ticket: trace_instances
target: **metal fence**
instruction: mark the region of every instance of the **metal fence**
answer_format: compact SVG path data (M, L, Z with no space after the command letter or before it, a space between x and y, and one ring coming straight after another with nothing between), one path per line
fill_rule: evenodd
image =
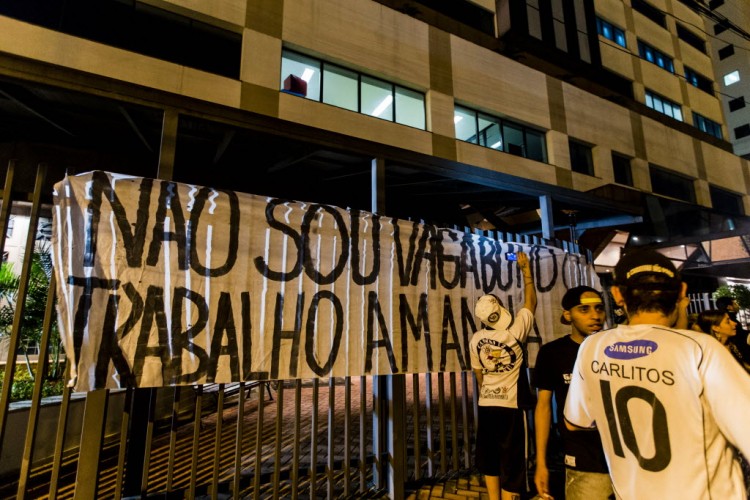
M409 489L445 476L469 473L472 468L477 409L474 378L471 372L253 382L144 389L99 390L79 394L66 387L61 396L43 398L55 321L54 276L50 277L32 395L28 402L10 404L12 384L3 383L0 395L0 498L125 498L130 497L191 498L404 498ZM15 166L11 161L7 171L0 212L0 234L5 234L13 203L24 203L31 221L26 238L8 352L17 353L25 318L25 306L40 217L48 208L41 203L46 169L40 164L32 193L19 192L13 185ZM579 249L566 242L550 242L503 234L504 241L559 246L574 253ZM10 354L3 373L6 383L21 366Z

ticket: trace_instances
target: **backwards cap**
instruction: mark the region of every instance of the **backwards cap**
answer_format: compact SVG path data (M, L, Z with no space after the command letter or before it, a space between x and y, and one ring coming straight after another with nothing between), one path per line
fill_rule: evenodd
M601 293L592 287L586 286L580 286L569 289L562 298L562 307L564 311L569 311L579 305L584 305L601 304L602 302ZM598 297L590 297L582 298L583 294L587 292L594 292ZM567 325L572 324L565 319L563 314L560 319L561 323Z
M489 294L480 297L475 306L475 315L486 325L496 330L506 330L512 321L512 317L508 311L501 304L500 300L494 295Z
M614 273L614 283L618 285L631 286L636 285L643 288L668 289L679 287L681 280L680 274L669 258L651 249L632 250L623 256L617 264ZM644 279L647 275L657 278L644 286Z

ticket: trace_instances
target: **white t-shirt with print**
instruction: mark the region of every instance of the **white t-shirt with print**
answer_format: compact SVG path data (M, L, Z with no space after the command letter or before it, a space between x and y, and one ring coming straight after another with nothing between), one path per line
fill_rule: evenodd
M528 308L521 308L518 312L509 328L505 330L482 329L473 334L470 343L470 354L472 369L481 369L483 373L483 383L481 388L478 402L479 406L496 406L512 408L518 408L518 379L523 360L524 351L521 344L525 341L533 326L533 314Z
M745 499L745 491L742 473L733 445L750 458L750 377L724 346L710 335L687 330L675 330L655 325L622 326L585 338L579 350L564 410L565 419L578 427L596 427L600 433L617 497L623 499Z

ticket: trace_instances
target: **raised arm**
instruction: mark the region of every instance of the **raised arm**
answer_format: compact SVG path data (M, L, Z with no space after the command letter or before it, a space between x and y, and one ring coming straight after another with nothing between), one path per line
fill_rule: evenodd
M526 253L522 252L517 252L517 263L523 275L524 287L524 307L528 309L533 313L535 312L537 301L536 289L535 288L531 271L529 259Z

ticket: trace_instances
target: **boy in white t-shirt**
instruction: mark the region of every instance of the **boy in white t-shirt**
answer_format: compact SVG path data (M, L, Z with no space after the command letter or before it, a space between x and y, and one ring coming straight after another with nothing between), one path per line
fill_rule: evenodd
M596 427L601 437L617 498L637 500L646 498L673 499L745 499L745 488L736 448L746 456L750 453L750 429L744 417L750 414L750 377L725 348L713 337L698 332L670 328L677 316L677 304L685 297L686 287L671 260L654 250L635 250L626 253L616 266L611 292L616 303L625 307L630 323L586 338L579 350L563 414L569 429Z
M484 476L490 500L502 500L520 499L527 489L526 452L527 433L524 409L533 408L533 402L527 375L524 343L532 328L537 300L527 255L521 251L517 255L517 262L524 279L524 304L514 318L503 306L499 298L493 295L484 295L477 302L474 313L487 327L474 333L470 343L471 364L479 386L477 442L476 447L476 466Z

